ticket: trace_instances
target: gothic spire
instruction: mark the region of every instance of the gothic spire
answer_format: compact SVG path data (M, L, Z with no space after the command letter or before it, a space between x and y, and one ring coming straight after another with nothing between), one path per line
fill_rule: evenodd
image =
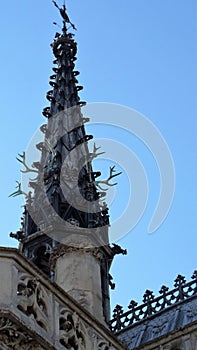
M77 46L73 35L68 29L76 29L67 15L65 3L61 9L54 0L53 3L58 9L63 19L63 27L61 33L57 32L51 46L55 57L53 71L49 83L52 89L46 93L46 97L51 104L43 109L43 114L47 119L47 123L42 126L41 130L44 134L45 140L35 146L41 151L41 160L32 164L38 171L38 176L36 181L30 181L30 185L34 190L34 196L29 199L26 204L24 226L26 237L40 230L40 227L50 225L51 207L55 210L56 214L65 221L76 225L83 228L95 228L109 225L108 209L105 203L101 203L100 198L106 194L100 191L95 180L102 173L93 171L91 161L98 155L97 151L98 149L94 144L94 151L90 153L86 142L94 137L85 133L84 122L88 119L83 117L81 109L86 103L80 100L78 93L83 88L77 84L78 82L77 77L80 73L75 70L75 65ZM83 199L88 203L92 203L93 211L84 210L84 203ZM44 208L45 197L46 195L50 206ZM75 190L76 186L82 198L77 198ZM76 156L72 159L73 150ZM69 200L65 196L65 192L68 194ZM62 182L64 188L62 191Z
M36 178L30 180L29 184L33 191L26 194L26 202L21 230L11 236L16 238L21 242L20 251L41 270L58 283L66 292L69 287L69 293L81 303L81 295L85 295L84 300L87 299L87 308L91 307L93 312L97 304L107 322L109 318L109 284L114 287L109 274L111 263L116 252L109 245L108 234L109 218L107 204L101 200L106 193L96 180L102 173L93 171L92 160L100 154L95 144L92 152L90 152L87 143L93 136L86 134L84 123L89 120L83 117L81 108L86 104L80 98L78 93L83 87L78 85L77 77L80 73L75 70L77 47L74 36L70 31L76 29L68 17L65 4L60 8L57 3L53 1L60 13L63 20L63 27L61 33L57 32L51 46L55 57L53 71L49 83L51 87L46 96L50 104L43 109L43 114L47 121L40 129L44 135L44 141L38 143L36 147L41 153L39 162L34 162L30 168L27 164L25 152L17 158L24 167L23 172L36 172ZM62 279L62 272L53 266L53 258L62 254L64 255L62 271L66 270L66 280ZM99 183L108 185L110 180L119 174L114 174L114 167L111 167L108 179ZM93 283L86 296L83 289L86 289L86 280ZM15 196L22 193L21 184L17 183L17 190L11 195ZM85 282L80 275L82 265L87 271ZM78 285L68 286L69 277L73 281L78 281ZM72 248L76 251L73 265ZM80 269L75 268L76 261L78 261ZM81 260L76 260L79 253Z

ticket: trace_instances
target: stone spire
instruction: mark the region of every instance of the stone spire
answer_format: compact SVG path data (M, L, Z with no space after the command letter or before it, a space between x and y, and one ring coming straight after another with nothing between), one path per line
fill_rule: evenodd
M35 147L41 152L40 161L32 164L33 169L37 171L37 176L35 180L30 180L29 184L33 191L28 194L23 218L22 229L12 236L20 240L20 251L40 269L102 322L108 322L110 317L109 286L114 287L109 272L112 261L117 249L111 248L109 244L108 234L109 218L107 205L100 200L106 194L98 189L96 179L102 173L93 171L92 161L99 153L95 144L92 152L90 152L87 143L93 137L85 132L84 123L89 118L84 118L81 109L85 104L79 97L78 93L83 87L78 85L77 77L80 73L75 70L77 47L74 36L70 31L76 29L68 17L65 5L61 8L53 1L60 13L63 20L63 27L61 33L56 33L55 38L51 46L55 57L53 71L49 83L51 87L46 96L51 104L43 109L43 114L47 121L40 129L44 135L44 141L38 143ZM24 152L21 156L20 162L28 169ZM114 177L112 167L108 181Z

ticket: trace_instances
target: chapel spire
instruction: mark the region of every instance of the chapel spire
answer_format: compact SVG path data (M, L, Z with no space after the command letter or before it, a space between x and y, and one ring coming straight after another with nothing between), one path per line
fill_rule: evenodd
M69 29L76 29L70 20L67 14L65 4L61 9L54 0L53 2L58 9L63 19L62 33L56 32L54 40L51 46L55 57L53 71L49 83L52 89L47 92L46 97L51 104L43 109L43 115L47 118L47 123L42 126L41 130L44 134L45 140L35 146L41 151L41 159L40 164L35 165L41 170L36 183L30 182L35 191L34 200L26 204L27 212L33 212L33 217L36 217L37 229L31 224L30 228L25 224L27 237L37 230L42 223L43 204L39 210L39 203L44 203L41 188L44 179L44 189L47 195L49 201L55 211L64 221L75 223L78 227L89 228L101 227L109 225L108 210L105 203L100 202L100 198L106 194L97 190L95 179L102 173L93 171L91 162L98 154L97 152L98 148L94 144L94 150L90 154L87 142L94 137L86 134L84 123L89 119L82 116L81 108L87 104L79 99L79 91L84 88L78 84L77 76L80 74L75 69L75 65L77 49L77 45L74 39L74 34L69 31ZM72 189L74 194L73 187L77 187L82 197L87 201L92 202L93 211L89 213L84 208L84 203L78 198L71 194L72 200L68 201L63 194L61 183L63 179L64 188L66 193L70 192L71 184L75 178ZM71 154L76 149L75 159L73 161ZM104 242L108 242L107 233Z
M26 195L26 202L21 230L11 236L20 240L20 251L41 270L71 295L83 306L99 319L108 322L110 315L109 286L114 287L109 271L114 255L121 252L114 247L110 248L108 235L109 219L107 204L101 200L106 194L96 179L102 174L98 171L93 171L92 160L103 152L98 153L99 148L94 143L93 152L89 152L88 141L94 137L86 134L84 123L89 120L83 116L81 108L87 103L80 100L79 92L83 88L78 84L77 77L80 73L75 70L77 47L74 36L70 31L76 29L68 16L65 5L61 9L54 0L53 2L60 12L63 21L63 27L61 33L57 32L51 46L55 57L53 71L49 82L51 89L46 95L50 105L42 110L47 122L39 128L44 135L44 140L35 145L40 152L40 161L32 164L33 169L27 166L25 151L18 160L25 166L25 172L31 171L38 173L35 179L30 178L29 185L33 190ZM108 185L110 180L119 174L114 174L114 167L110 167L110 177L101 183ZM17 194L21 194L18 189Z

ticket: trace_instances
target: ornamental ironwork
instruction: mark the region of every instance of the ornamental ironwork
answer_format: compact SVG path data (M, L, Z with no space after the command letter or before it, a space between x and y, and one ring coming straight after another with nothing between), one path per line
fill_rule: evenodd
M197 270L195 270L191 278L191 281L187 282L184 276L178 275L174 282L174 289L170 290L167 286L162 286L159 292L160 296L155 297L152 291L148 290L147 289L143 297L143 304L139 305L136 301L132 300L128 306L128 311L124 312L123 307L119 305L116 306L113 312L113 317L110 323L110 327L113 332L118 332L127 327L131 325L135 324L152 316L176 304L184 301L197 295Z

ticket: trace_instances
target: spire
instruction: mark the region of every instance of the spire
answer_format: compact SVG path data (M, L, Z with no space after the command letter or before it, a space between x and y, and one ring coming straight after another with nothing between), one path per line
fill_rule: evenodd
M31 180L29 185L34 188L35 192L34 199L26 205L27 210L27 214L33 212L33 217L36 217L36 221L37 227L33 225L30 219L24 221L31 222L31 225L25 225L26 230L25 233L28 236L37 231L42 224L43 218L43 206L39 209L40 205L43 201L39 183L44 177L44 187L49 201L58 215L64 220L68 222L75 222L77 226L85 228L105 226L109 224L108 211L106 204L99 203L99 199L106 193L98 191L96 185L96 179L102 173L93 171L91 163L92 159L98 155L96 144L92 154L88 150L87 142L94 137L85 133L84 123L88 119L83 117L81 109L86 103L80 100L78 93L84 88L78 84L77 76L80 74L75 69L75 65L77 49L77 45L74 39L74 34L69 32L69 28L75 29L67 14L65 4L61 9L54 0L53 2L58 9L63 19L63 28L61 33L56 32L54 40L51 46L55 57L53 71L49 83L52 89L45 95L51 105L44 108L43 115L47 118L48 122L41 127L41 131L44 133L45 141L35 145L41 152L41 160L39 164L33 164L38 168L39 172L38 181L34 184ZM78 177L77 186L82 196L86 201L95 202L94 214L83 211L83 203L81 206L77 203L77 208L66 200L60 184L61 180L61 174L65 174L64 179L67 177L65 191L69 191L69 174L73 175L75 171ZM76 149L75 166L73 164L73 160L69 158L71 153ZM80 151L77 150L81 144Z
M70 31L76 29L68 17L65 4L60 8L54 0L53 2L60 12L63 22L63 27L61 33L57 32L51 46L55 57L53 71L49 82L51 89L46 95L50 105L44 108L43 114L47 121L40 129L44 135L44 141L38 143L36 147L41 153L39 162L34 162L31 169L27 164L25 153L19 155L18 159L24 166L23 172L33 172L38 175L34 180L30 179L29 184L32 190L29 194L25 193L26 201L21 231L10 235L20 241L20 251L39 268L79 302L84 304L90 312L98 314L100 320L108 321L110 312L109 301L109 284L114 288L109 271L113 258L116 253L109 245L108 234L109 218L107 205L102 200L106 193L99 184L108 185L110 180L119 174L114 174L114 167L110 167L110 174L108 180L97 182L97 178L102 174L98 171L93 171L92 160L103 152L98 152L99 148L95 144L92 152L90 153L87 142L94 137L86 134L84 123L89 120L83 116L81 109L86 103L81 101L78 92L83 89L78 83L77 77L80 73L75 70L77 47L74 36ZM17 183L17 190L11 195L15 196L22 193L21 184ZM84 270L86 273L83 277Z

